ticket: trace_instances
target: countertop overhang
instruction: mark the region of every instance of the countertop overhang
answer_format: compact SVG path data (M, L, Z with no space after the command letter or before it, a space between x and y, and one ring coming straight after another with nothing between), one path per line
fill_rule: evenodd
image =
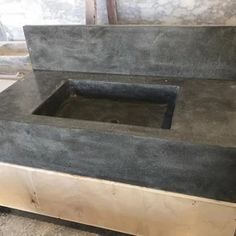
M236 124L236 83L231 80L211 80L185 79L158 77L95 74L72 72L35 71L31 75L19 81L0 94L0 129L1 133L0 144L1 150L0 161L15 164L85 176L120 182L174 192L236 203L236 174L235 170L236 164ZM32 114L35 109L49 97L67 80L82 80L146 84L165 84L179 86L179 90L171 130L156 129L136 126L115 124L36 115Z

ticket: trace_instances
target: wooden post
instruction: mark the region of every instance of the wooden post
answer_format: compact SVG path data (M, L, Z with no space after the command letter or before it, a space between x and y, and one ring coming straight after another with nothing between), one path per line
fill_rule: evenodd
M117 11L116 0L106 0L107 5L107 9L108 19L109 24L117 24L118 20L117 19Z
M86 24L90 25L92 24L96 24L97 18L96 2L96 0L86 0Z

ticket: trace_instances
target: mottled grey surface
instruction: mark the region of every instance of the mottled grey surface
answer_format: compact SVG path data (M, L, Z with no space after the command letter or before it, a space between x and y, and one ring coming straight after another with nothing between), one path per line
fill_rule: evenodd
M235 170L236 166L236 149L184 143L145 137L136 137L128 135L122 135L92 131L60 128L49 126L32 125L13 122L6 122L0 121L1 139L1 148L0 161L14 164L21 165L67 173L75 175L87 176L131 184L170 191L225 201L236 202L236 174Z
M33 69L42 70L69 71L103 73L137 75L144 75L197 78L228 79L236 79L236 27L174 27L140 26L80 26L76 26L25 26L24 29Z
M234 127L236 109L235 102L235 81L204 80L200 81L171 79L121 76L111 75L98 75L58 72L35 72L35 75L18 82L0 94L0 112L1 116L0 127L0 161L10 163L104 179L175 192L232 202L236 202L236 164L235 125ZM181 86L174 116L173 129L169 130L151 129L140 127L84 121L69 119L32 115L33 111L55 91L67 79L82 79L134 83L171 84ZM191 92L195 86L200 92L197 96L192 96ZM226 99L221 93L223 84L225 92L231 96ZM217 129L208 126L209 119L211 123L217 124ZM212 106L208 105L211 98L213 102ZM201 127L200 132L193 127ZM227 129L227 133L221 130Z

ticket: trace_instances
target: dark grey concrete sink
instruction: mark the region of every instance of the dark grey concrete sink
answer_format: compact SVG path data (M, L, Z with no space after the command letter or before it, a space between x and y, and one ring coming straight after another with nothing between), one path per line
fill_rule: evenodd
M236 76L236 43L236 27L193 27L103 26L29 26L24 28L34 72L24 80L19 81L0 95L0 162L12 164L117 182L236 203L236 124Z
M136 84L88 81L68 80L34 111L33 114L68 118L93 121L113 123L159 128L170 129L177 94L178 86L166 85L152 85Z

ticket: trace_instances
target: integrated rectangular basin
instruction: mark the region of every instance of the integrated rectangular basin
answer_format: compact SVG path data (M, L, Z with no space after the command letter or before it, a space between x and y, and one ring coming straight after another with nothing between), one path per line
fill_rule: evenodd
M166 85L160 85L136 84L109 82L93 81L67 80L44 102L32 113L38 115L50 116L83 120L121 124L157 128L170 129L178 90L178 86Z

